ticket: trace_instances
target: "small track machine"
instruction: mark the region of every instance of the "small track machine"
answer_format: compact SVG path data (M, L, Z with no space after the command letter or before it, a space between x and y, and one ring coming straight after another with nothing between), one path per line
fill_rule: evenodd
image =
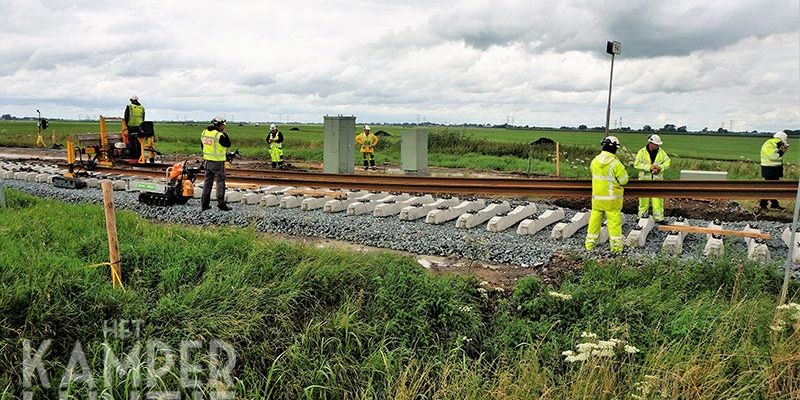
M161 206L171 206L177 204L182 205L187 203L194 195L194 182L200 171L202 165L195 160L190 166L188 160L176 163L171 167L166 169L167 180L166 184L149 181L130 181L130 190L135 191L140 191L138 199L141 203L150 205Z

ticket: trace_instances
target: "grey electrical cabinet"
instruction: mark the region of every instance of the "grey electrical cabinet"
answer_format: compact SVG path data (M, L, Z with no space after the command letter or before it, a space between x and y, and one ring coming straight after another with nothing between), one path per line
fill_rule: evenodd
M354 174L354 158L355 126L356 116L343 116L324 116L324 150L323 169L324 173L350 174Z
M425 129L416 129L403 132L401 136L401 167L404 172L411 174L424 175L428 175L428 131Z

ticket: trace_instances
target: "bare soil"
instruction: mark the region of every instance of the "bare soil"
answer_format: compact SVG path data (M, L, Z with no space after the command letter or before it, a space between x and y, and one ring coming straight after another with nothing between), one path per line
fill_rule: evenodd
M583 269L583 261L566 252L559 251L553 254L547 262L528 267L522 267L503 265L493 265L470 261L451 260L447 259L443 262L432 262L428 268L430 272L439 275L475 275L479 280L487 282L491 287L501 287L505 289L513 289L519 279L530 276L539 277L543 283L557 286L566 278L581 274Z

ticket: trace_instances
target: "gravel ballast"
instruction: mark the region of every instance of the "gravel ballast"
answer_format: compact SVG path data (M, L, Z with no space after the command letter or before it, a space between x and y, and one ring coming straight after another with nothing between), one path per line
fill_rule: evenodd
M423 219L412 221L403 221L396 217L376 218L371 215L347 216L342 213L329 214L318 210L307 211L231 203L232 211L224 212L215 208L201 213L198 199L192 199L184 206L160 207L138 203L138 192L115 191L114 201L117 208L134 211L146 218L159 221L204 226L226 225L237 226L254 226L261 232L334 239L369 246L405 251L417 254L462 257L494 264L508 264L519 267L530 267L547 262L557 250L582 251L586 231L584 227L571 238L560 240L550 238L551 226L531 236L519 236L513 227L503 232L495 233L487 231L484 224L472 229L456 229L454 221L439 225L426 224ZM102 203L102 193L96 187L78 190L57 188L45 183L4 180L5 187L19 190L39 197L56 199L69 203ZM773 237L767 241L773 260L770 264L780 269L788 250L779 237L788 224L775 222L758 221L751 224ZM645 248L626 248L626 254L639 257L653 257L658 254L667 234L654 229L649 235ZM690 234L684 241L683 259L701 257L706 240L704 235ZM746 258L746 247L743 238L725 237L726 257ZM622 229L625 236L636 227L636 217L627 215ZM747 221L726 223L723 228L739 230L747 225ZM607 255L609 245L603 244L593 253L602 258ZM706 226L708 221L689 219L688 224L696 226ZM577 211L565 209L567 219L571 218ZM540 204L536 216L544 210L544 205ZM800 271L795 270L795 277L800 277Z

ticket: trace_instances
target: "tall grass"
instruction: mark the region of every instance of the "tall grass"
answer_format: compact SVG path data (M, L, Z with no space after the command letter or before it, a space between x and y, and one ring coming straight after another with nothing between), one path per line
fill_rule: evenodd
M125 290L112 289L107 269L90 266L107 259L102 208L95 205L66 205L8 191L9 209L0 209L0 393L4 397L21 396L21 341L54 339L47 361L52 375L65 365L75 340L82 341L93 371L102 371L103 351L109 345L118 355L131 348L131 341L102 335L103 320L144 319L144 339L158 339L173 346L182 340L223 340L232 344L238 353L233 389L239 398L471 398L632 398L645 394L642 398L791 398L798 394L800 335L797 331L774 332L769 329L782 279L774 265L756 265L738 258L688 261L675 259L584 261L582 267L556 286L543 285L537 278L524 278L509 292L482 287L473 277L430 276L410 258L391 254L334 251L265 238L249 229L201 228L153 224L128 211L118 213ZM625 340L642 350L638 354L569 364L560 353L577 345L583 330ZM133 386L131 374L116 378L106 391L115 398L126 398ZM178 390L178 370L160 380L159 387ZM547 294L553 289L573 296L562 301ZM35 388L36 397L54 397L55 391ZM800 298L799 285L793 281L790 292L793 302ZM82 398L86 390L76 384L69 393Z

